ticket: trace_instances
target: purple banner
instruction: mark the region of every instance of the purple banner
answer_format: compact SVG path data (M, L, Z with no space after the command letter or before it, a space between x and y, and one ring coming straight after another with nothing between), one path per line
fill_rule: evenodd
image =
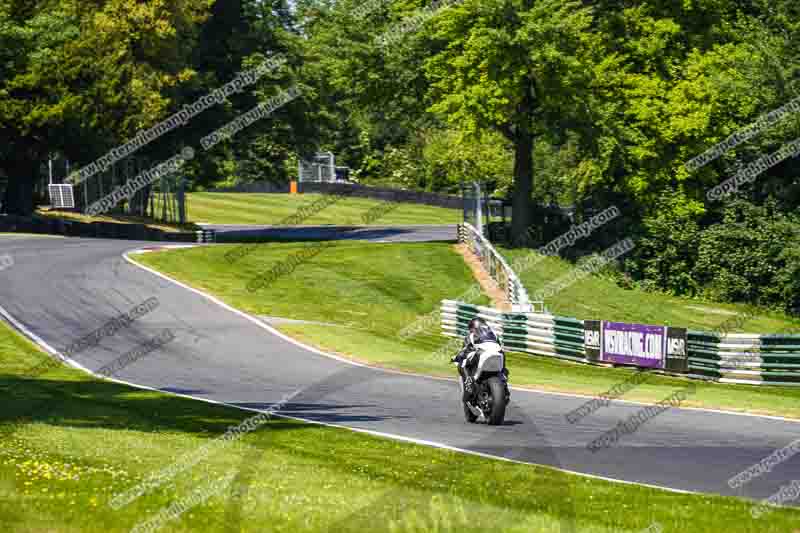
M666 327L649 325L619 323L602 321L602 361L612 363L634 365L641 367L663 369L665 364L665 357L667 340Z

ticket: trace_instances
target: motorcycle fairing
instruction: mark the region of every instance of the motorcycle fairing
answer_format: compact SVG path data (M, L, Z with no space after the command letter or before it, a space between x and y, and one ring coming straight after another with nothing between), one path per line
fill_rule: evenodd
M477 351L475 355L479 358L476 367L476 371L473 378L477 381L483 372L501 372L504 367L504 355L500 344L493 342L487 342L476 345Z

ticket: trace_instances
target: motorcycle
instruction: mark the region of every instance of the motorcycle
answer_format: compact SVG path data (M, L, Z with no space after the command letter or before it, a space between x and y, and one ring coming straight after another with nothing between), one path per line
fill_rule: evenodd
M472 374L474 390L472 396L472 401L463 400L465 386L461 371L459 373L463 407L465 418L468 423L486 422L490 425L501 425L504 420L506 407L510 400L510 392L508 386L508 373L505 367L505 357L502 346L493 342L477 344L476 349L469 357L465 357L460 363L453 361L463 369L463 375Z

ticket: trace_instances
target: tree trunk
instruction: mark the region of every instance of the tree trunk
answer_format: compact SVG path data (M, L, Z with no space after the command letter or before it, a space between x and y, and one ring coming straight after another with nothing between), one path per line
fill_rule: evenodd
M37 165L31 161L17 160L12 162L11 166L8 170L9 179L3 201L3 208L4 212L11 215L28 216L32 214L34 210L33 191L34 179L37 169Z
M520 128L515 143L514 184L514 192L512 202L513 211L512 216L511 242L518 246L525 242L525 235L532 219L531 206L531 200L533 185L533 150L534 136L525 128Z
M512 214L511 243L516 246L521 246L525 244L527 231L533 219L531 210L532 206L531 200L533 188L533 151L535 136L532 130L533 124L533 117L536 101L534 79L529 77L523 80L522 97L517 107L516 123L513 129L513 141L515 150L514 173L514 193L512 203Z

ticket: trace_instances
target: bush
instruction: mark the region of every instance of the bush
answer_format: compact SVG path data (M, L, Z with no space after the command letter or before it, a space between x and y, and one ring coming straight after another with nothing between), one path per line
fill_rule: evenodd
M707 296L715 300L730 301L741 301L788 310L798 307L800 291L800 220L780 212L772 201L763 206L755 206L743 200L734 200L725 208L722 221L709 227L701 233L693 276L703 286Z
M699 210L691 208L691 204L681 192L670 191L664 193L658 201L653 215L643 218L642 233L636 240L636 247L632 253L632 257L627 263L627 270L635 279L640 280L642 288L653 291L662 291L680 295L696 295L700 287L691 274L697 260L700 229L697 221Z

